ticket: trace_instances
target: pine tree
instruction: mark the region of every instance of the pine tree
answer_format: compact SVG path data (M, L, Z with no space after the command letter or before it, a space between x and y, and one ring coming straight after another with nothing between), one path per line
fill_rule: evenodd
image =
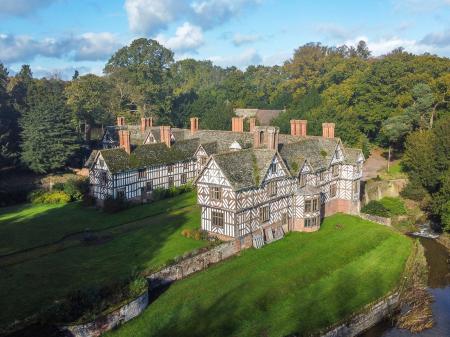
M63 93L64 89L63 82L56 80L34 80L30 86L28 92L27 103L28 109L24 114L21 121L23 142L22 147L22 161L32 170L39 173L45 173L63 168L79 147L77 143L77 138L71 120L71 116L66 106Z

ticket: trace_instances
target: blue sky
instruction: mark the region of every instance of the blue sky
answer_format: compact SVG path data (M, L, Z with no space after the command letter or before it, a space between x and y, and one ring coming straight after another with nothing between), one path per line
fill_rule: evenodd
M90 72L101 74L104 65L113 52L139 37L154 38L174 51L176 59L191 57L198 59L209 59L219 66L234 65L243 69L250 64L281 64L291 56L295 48L312 41L332 46L344 44L353 45L363 38L376 57L402 45L406 50L419 54L426 52L450 57L450 0L350 0L334 1L316 0L312 1L264 0L0 0L0 60L13 72L18 70L23 63L30 64L36 77L56 74L68 79L76 68L83 74Z

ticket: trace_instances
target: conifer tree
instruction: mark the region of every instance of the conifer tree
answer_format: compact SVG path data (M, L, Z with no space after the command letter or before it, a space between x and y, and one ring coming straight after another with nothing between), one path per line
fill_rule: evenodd
M71 116L65 103L64 94L64 86L62 82L57 80L48 80L45 79L33 81L28 91L27 102L28 109L24 114L21 121L23 142L22 147L22 160L25 165L32 170L39 173L45 173L63 168L79 147L75 131L71 122Z

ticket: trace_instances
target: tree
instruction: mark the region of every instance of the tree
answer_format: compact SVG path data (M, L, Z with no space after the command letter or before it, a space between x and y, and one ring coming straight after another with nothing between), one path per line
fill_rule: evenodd
M73 77L72 75L72 80L74 80L78 79L79 75L79 71L77 70L75 70L74 73Z
M77 125L84 124L84 137L85 141L90 141L91 127L94 124L105 124L111 121L112 117L110 111L110 95L111 91L110 84L103 78L92 74L88 74L71 81L71 82L65 89L65 94L67 98L67 104L73 113L73 117Z
M64 97L64 83L58 80L44 80L35 80L31 83L27 100L28 109L23 115L21 120L22 132L22 154L21 158L23 163L32 170L39 173L45 173L57 170L65 167L68 161L75 153L79 147L74 129L72 125L70 112L67 107Z
M18 113L14 108L12 103L12 99L7 90L8 80L8 73L6 68L0 63L0 166L5 166L14 162L18 155L18 121L17 123Z
M170 68L173 63L173 52L167 49L154 40L150 39L141 38L133 41L130 46L126 46L120 49L110 58L105 67L104 71L118 90L121 101L126 102L132 110L136 106L140 116L145 116L154 115L163 116L169 109L171 105L171 93L172 89L170 80L171 76L170 72Z
M401 148L405 139L406 135L410 132L412 128L410 118L406 115L401 115L388 118L384 123L380 131L380 138L386 143L387 143L389 148L388 153L388 160L387 171L389 172L390 167L391 155L391 147L397 148Z
M367 59L370 57L371 53L365 41L361 40L358 44L356 50L356 55L361 58L363 59Z

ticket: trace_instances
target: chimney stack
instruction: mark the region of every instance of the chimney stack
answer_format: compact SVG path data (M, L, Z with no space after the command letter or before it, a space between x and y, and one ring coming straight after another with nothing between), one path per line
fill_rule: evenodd
M119 130L119 147L124 149L129 155L131 151L130 132L127 130Z
M290 120L291 131L291 135L294 136L296 136L296 120Z
M191 135L192 135L196 133L198 131L199 127L198 125L199 121L198 117L192 117L191 119L190 117L190 121Z
M244 131L243 124L243 117L232 117L232 131L235 132L242 132Z
M123 117L117 117L117 126L124 126L125 124L125 118Z
M274 127L271 127L267 128L268 137L267 138L267 148L271 150L278 150L278 147L279 129Z
M171 127L169 126L160 126L160 131L161 143L165 143L168 148L172 147L171 146L171 131L170 133Z
M144 117L142 118L141 119L141 132L144 133L147 128L151 128L152 126L152 118L150 117Z
M334 138L334 134L335 124L333 123L324 123L322 124L323 132L323 137L326 138Z
M256 124L256 119L255 117L251 117L250 119L249 117L249 130L250 132L254 132Z
M298 121L300 125L300 136L305 137L307 136L307 120L300 120Z

